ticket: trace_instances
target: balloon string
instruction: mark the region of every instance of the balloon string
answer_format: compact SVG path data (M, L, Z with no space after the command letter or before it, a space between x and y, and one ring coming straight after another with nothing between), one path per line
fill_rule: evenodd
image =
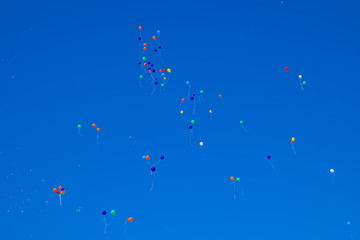
M151 174L152 176L152 184L150 190L151 193L152 191L154 186L154 182L155 176L154 177L155 173L152 172Z
M193 111L192 115L196 114L195 113L196 103L196 99L192 100L194 101Z
M292 145L292 150L294 154L295 156L296 154L295 148L293 143L291 143Z
M78 132L80 136L83 136L80 131L80 129L78 129Z
M233 182L234 188L234 201L236 198L235 186L235 182Z
M59 194L60 206L63 207L62 205L61 198L61 193Z
M189 84L188 93L188 99L190 99L190 92L191 86Z
M124 232L126 232L126 228L127 220L125 220L124 227Z
M105 224L104 229L104 234L106 234L107 225L106 220L106 218L104 214L104 226Z

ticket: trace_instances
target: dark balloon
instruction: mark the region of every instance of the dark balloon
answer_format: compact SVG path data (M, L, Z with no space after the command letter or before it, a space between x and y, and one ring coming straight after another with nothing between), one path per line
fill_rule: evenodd
M153 67L153 64L151 64L151 67Z
M157 83L159 82L154 82L155 85L159 84Z
M154 172L156 170L155 167L151 167L151 171Z
M141 40L141 37L138 37L139 40Z
M159 46L158 49L161 49L161 46Z
M164 158L164 156L161 156L160 159L163 160Z
M189 129L192 129L193 128L191 124L189 127Z
M272 157L269 155L266 157L269 159Z
M138 62L138 64L141 64L141 62Z
M190 100L194 100L194 97L190 97Z
M155 49L154 52L157 52L157 49Z
M152 71L153 72L155 72L154 68Z
M102 214L103 215L105 216L107 213L106 211L103 211Z

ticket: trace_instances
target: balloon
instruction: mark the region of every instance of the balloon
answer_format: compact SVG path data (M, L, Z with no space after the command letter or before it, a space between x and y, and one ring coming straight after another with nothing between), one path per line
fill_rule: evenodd
M103 211L102 214L103 215L105 216L107 213L106 211Z
M143 49L144 51L148 49L146 48L145 46Z
M59 186L59 190L62 190L62 186Z
M202 146L203 146L203 142L200 142L199 145Z
M243 124L243 120L240 120L240 124Z
M146 160L149 160L150 158L150 156L148 154L146 157Z
M55 188L52 190L55 192L57 192L57 189Z
M157 30L157 34L160 34L160 30Z
M222 96L220 93L219 95L220 99Z
M97 128L98 133L100 130L100 128Z
M161 84L161 87L164 87L164 84Z
M183 102L186 100L183 98L180 100Z
M192 129L193 128L191 124L189 127L189 129Z
M180 113L183 114L183 110L181 110Z
M133 222L133 218L131 217L129 217L128 220L129 222Z
M269 155L268 154L267 159L270 159L272 157Z
M200 90L201 95L204 91L202 90Z
M142 44L146 47L147 45L147 43Z
M151 38L155 40L157 38L154 36Z
M78 124L78 128L80 129L81 128L81 124Z
M114 215L115 215L115 210L111 210L111 214Z
M155 167L151 167L151 171L154 172L156 170Z
M62 189L61 194L64 194L65 192L65 190L63 190Z
M349 221L348 220L347 225L350 225L352 223Z
M186 81L186 85L190 85L190 82L188 81Z
M288 71L289 69L289 67L286 67L285 70Z
M209 110L209 113L212 113L212 110Z
M92 127L95 127L97 125L94 123L93 122Z
M168 72L170 73L171 71L172 70L168 68L167 71Z
M193 120L191 120L191 123L194 124L196 122Z
M142 77L144 76L140 75L140 79L144 78Z
M330 172L333 173L334 173L334 169L330 169Z
M240 178L236 178L236 181L239 182L240 182Z
M298 79L302 79L302 75L297 76L300 78Z
M138 40L141 40L143 38L139 37L138 36Z
M140 29L138 30L142 30L142 27L141 26L137 27Z
M303 81L302 84L305 85L306 83L306 81Z
M292 137L291 142L294 143L295 139L296 138Z
M230 180L233 181L234 181L234 177L230 177Z
M58 194L60 194L60 191L55 192Z
M145 61L146 59L146 57L141 58Z
M194 99L193 95L191 98L190 96L190 100L194 100Z
M163 160L164 160L164 156L160 156L160 159Z

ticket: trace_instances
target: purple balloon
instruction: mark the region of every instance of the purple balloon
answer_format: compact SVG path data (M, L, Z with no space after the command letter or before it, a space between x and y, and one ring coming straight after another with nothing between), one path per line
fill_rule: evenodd
M151 67L153 67L153 64L151 64Z
M193 128L191 124L189 127L189 129L192 129Z
M161 49L161 46L159 46L158 49Z
M138 62L138 64L141 64L141 62Z
M150 70L151 70L151 67L147 68Z
M194 100L194 97L190 97L190 100Z
M159 84L157 83L159 82L154 82L155 85Z
M157 49L155 49L154 52L157 52Z
M150 64L150 62L147 63Z
M107 213L106 211L103 211L102 214L103 215L105 216Z
M151 171L154 172L156 170L155 167L151 167Z
M153 69L152 72L155 72L155 69Z
M164 158L164 156L161 156L160 159L163 160Z
M269 159L272 157L269 155L266 157Z
M196 96L196 94L193 94L193 96Z
M141 40L141 37L138 37L139 40Z

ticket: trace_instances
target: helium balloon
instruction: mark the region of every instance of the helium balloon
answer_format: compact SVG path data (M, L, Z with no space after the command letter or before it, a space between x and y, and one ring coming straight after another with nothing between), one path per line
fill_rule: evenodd
M199 145L202 146L203 146L203 142L200 142Z
M181 110L180 113L183 114L183 110Z
M285 70L288 71L289 69L289 67L286 67Z
M204 91L202 90L200 90L201 95Z
M334 169L330 169L330 172L333 173L334 173Z
M220 93L219 95L220 99L222 96Z
M298 79L302 79L302 75L297 76L300 78Z
M147 46L147 43L142 44L145 46Z
M240 182L240 178L236 178L236 181L239 182Z
M115 210L111 210L111 214L114 215L115 215Z
M157 34L160 34L160 30L157 30Z
M146 157L146 160L150 160L150 156L148 154Z
M212 113L212 110L209 110L209 113Z
M186 85L190 85L190 82L188 81L186 81Z
M151 171L154 172L156 170L155 167L151 167Z
M142 30L142 28L143 27L139 26L139 30Z
M100 128L97 128L98 133L100 130Z
M233 181L234 181L234 177L230 177L230 180Z
M296 138L292 137L291 142L294 143L295 139Z
M103 215L105 216L107 213L106 211L103 211L102 214Z
M146 57L143 57L144 62L146 59Z
M267 159L270 159L272 157L269 155L268 154Z
M151 38L155 40L157 38L154 36Z
M81 128L81 124L78 124L78 128L80 129Z
M193 128L191 124L189 127L189 129L192 129Z
M133 222L133 218L131 217L129 217L128 220L129 222Z
M240 124L243 124L243 120L240 120Z
M305 85L306 83L306 81L303 81L302 84Z
M95 127L97 125L94 123L93 122L92 127Z
M160 156L160 159L163 160L164 160L164 156Z
M194 124L196 122L193 120L191 120L191 124Z

